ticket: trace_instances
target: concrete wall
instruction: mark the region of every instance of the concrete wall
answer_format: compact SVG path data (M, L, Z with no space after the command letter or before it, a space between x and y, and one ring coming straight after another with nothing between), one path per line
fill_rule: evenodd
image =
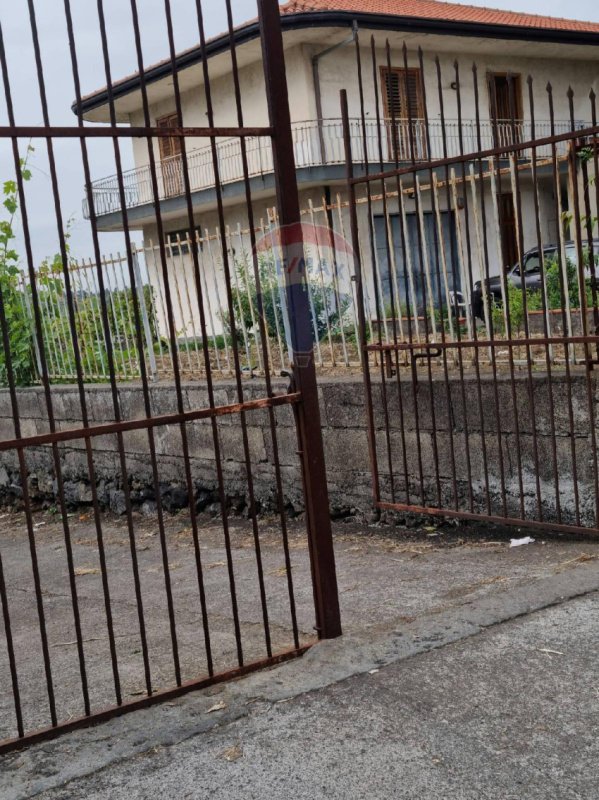
M594 472L597 461L592 449L590 420L596 417L597 385L592 377L592 413L589 407L585 374L574 374L569 384L560 374L554 376L553 395L555 410L553 422L549 413L549 383L543 374L535 374L532 388L523 376L516 378L515 393L518 426L510 381L504 376L495 384L490 377L482 379L480 400L473 378L467 376L464 390L457 379L447 385L439 376L429 384L423 372L415 392L410 383L402 383L401 416L396 382L387 383L386 403L395 499L406 500L404 449L410 502L421 504L419 466L422 462L425 504L468 509L471 503L478 510L502 515L501 487L505 485L507 514L519 515L522 502L528 517L539 518L537 503L539 492L544 520L556 520L558 495L563 521L575 521L574 463L582 524L593 525L595 516ZM372 482L367 442L363 385L358 378L321 380L319 388L332 513L370 513ZM271 510L275 507L273 453L267 411L252 411L247 416L252 476L261 510ZM166 507L173 510L187 503L180 432L176 425L155 428L162 496ZM208 421L187 423L191 464L198 507L217 510L214 447ZM247 504L247 484L238 416L226 416L218 420L224 478L231 506L240 512ZM146 430L136 430L123 435L129 483L135 506L150 512L156 508ZM278 442L286 506L296 513L304 509L293 415L287 406L276 410ZM121 473L115 435L92 438L99 502L119 513L124 511ZM91 502L90 477L82 441L74 441L59 447L69 501L75 505ZM56 486L49 447L27 449L26 456L33 498L40 503L53 503ZM377 453L383 500L392 498L382 385L374 382L373 393ZM20 414L24 437L49 431L42 393L38 388L19 391ZM76 387L55 388L53 392L59 428L75 428L81 416ZM3 503L18 501L22 491L14 452L0 453L0 497ZM114 419L108 388L90 385L86 390L93 425ZM142 417L141 388L127 385L119 391L124 418ZM152 388L153 414L174 412L176 401L173 386L157 385ZM191 383L184 386L184 401L187 409L207 407L206 389ZM6 391L0 394L0 440L15 436ZM233 384L217 383L216 405L224 405L237 399ZM245 384L246 397L263 397L264 389L257 380ZM558 486L554 473L554 425ZM486 451L487 475L483 464Z
M475 119L475 108L472 63L476 63L478 69L479 99L481 120L489 119L489 100L486 82L486 72L511 72L522 76L523 106L523 120L530 120L527 81L528 74L532 76L536 118L538 122L549 119L548 97L546 87L548 80L553 86L556 120L569 120L567 92L570 85L574 91L574 111L577 118L590 119L589 91L593 88L597 90L599 78L596 61L582 60L572 57L573 50L571 46L556 47L552 59L517 55L502 55L504 42L490 41L486 53L476 52L469 48L472 40L452 36L441 43L444 51L439 53L445 119L450 122L457 119L457 94L450 84L455 81L454 62L457 57L460 65L462 120ZM320 68L324 117L340 117L339 91L347 88L350 116L360 117L360 111L355 47L348 46L340 49L322 60ZM375 119L376 110L369 31L361 31L361 55L364 89L365 110L368 117ZM429 116L432 122L439 117L440 109L434 50L430 51L423 39L424 57L424 78ZM417 42L409 45L408 68L418 68ZM401 49L391 48L391 64L395 67L403 67L404 61ZM384 47L376 47L377 66L385 66L388 60ZM383 44L384 38L380 33L374 32L377 43ZM380 81L376 88L382 114ZM536 49L532 45L527 52L534 53Z

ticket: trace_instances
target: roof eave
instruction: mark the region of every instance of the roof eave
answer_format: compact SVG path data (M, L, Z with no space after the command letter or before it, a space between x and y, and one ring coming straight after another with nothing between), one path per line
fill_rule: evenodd
M316 11L281 15L282 30L290 30L317 27L351 27L354 20L365 27L386 30L402 29L411 32L466 36L578 45L599 45L599 33L538 27L507 25L451 20L447 20L347 11ZM83 99L80 109L83 115L110 102L124 96L140 88L140 78L138 73L114 86L111 93L104 89ZM234 30L234 39L237 46L260 37L259 23L255 21ZM156 82L172 74L172 65L169 60L145 71L145 85ZM177 72L201 62L203 52L199 46L178 56L176 60ZM230 34L226 33L207 42L205 48L206 56L211 57L227 50L230 45ZM73 113L78 114L76 101L72 106Z

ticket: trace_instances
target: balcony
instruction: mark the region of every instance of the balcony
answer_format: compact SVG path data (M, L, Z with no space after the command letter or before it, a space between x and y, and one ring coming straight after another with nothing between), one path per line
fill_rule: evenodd
M382 161L387 165L395 162L394 149L401 161L410 161L412 149L416 160L441 159L445 153L450 157L479 151L477 124L475 120L462 120L461 127L456 120L429 122L430 152L424 120L395 121L395 131L391 120L380 122L369 120L352 119L350 123L353 163L364 163L364 149L370 164L379 164L382 150ZM298 170L341 165L345 163L342 119L326 119L319 123L315 121L295 122L292 126L296 165ZM489 121L480 123L481 146L483 150L532 139L530 122L501 121L495 124ZM127 210L154 203L154 196L150 166L143 166L123 173L123 186ZM215 180L211 145L189 151L187 157L190 184L193 193L214 188ZM244 179L240 139L220 140L217 144L220 184L232 184ZM184 180L181 157L177 157L157 163L157 177L160 201L184 195ZM253 137L245 139L249 179L273 173L273 158L270 138ZM120 189L117 175L94 181L91 188L97 217L121 212ZM551 135L551 122L538 120L535 125L535 137L540 139ZM556 134L566 133L571 130L571 121L556 121L553 126ZM537 147L537 158L550 157L551 147ZM83 202L84 217L89 220L89 204L87 198ZM565 154L565 145L559 144L558 153ZM584 127L584 123L576 121L576 128Z

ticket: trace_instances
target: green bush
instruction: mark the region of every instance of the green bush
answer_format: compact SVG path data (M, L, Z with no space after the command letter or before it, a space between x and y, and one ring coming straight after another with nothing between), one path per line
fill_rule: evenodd
M233 298L236 335L241 340L244 328L248 331L255 329L252 314L252 307L258 330L260 312L264 320L268 335L272 337L276 335L277 329L284 335L284 323L280 283L273 257L268 255L259 255L258 260L258 271L259 283L256 282L253 262L245 255L235 262L237 285L233 284ZM350 302L348 298L342 298L339 308L334 287L330 282L321 280L319 268L308 268L310 284L310 303L314 339L314 322L319 342L328 335L330 329L333 340L341 336L341 327L344 326L344 334L351 329L345 318ZM230 322L228 312L223 312L220 317L226 334L230 336Z
M0 345L0 385L7 386L9 382L8 361L10 364L15 384L19 386L31 385L37 378L31 324L27 309L23 283L21 279L20 258L13 246L15 235L13 226L18 207L18 190L16 181L8 180L3 183L3 206L9 218L0 220L0 287L7 338L8 352L3 341ZM31 180L31 173L27 166L27 159L21 159L20 168L23 181ZM34 148L28 147L27 156L32 152Z
M521 287L517 287L510 283L507 284L507 306L509 310L509 320L512 334L521 332L524 326L524 314L525 310L524 301L524 294ZM505 324L505 316L502 304L498 303L493 300L491 311L491 317L494 334L506 335ZM540 290L526 290L526 307L528 312L541 310L543 306L542 294Z

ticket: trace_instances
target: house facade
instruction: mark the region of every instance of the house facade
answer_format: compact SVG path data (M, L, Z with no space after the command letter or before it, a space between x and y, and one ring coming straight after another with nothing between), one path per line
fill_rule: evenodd
M599 93L599 25L425 0L316 0L289 3L281 9L298 184L304 222L316 230L329 227L342 239L350 238L350 230L340 90L347 90L352 158L356 172L474 153L588 127L593 123L592 91ZM538 240L534 207L538 203L543 244L569 237L562 221L572 207L572 178L568 176L568 152L559 144L536 149L534 177L530 150L439 168L396 182L372 197L357 194L360 247L371 320L382 314L373 297L384 305L395 290L397 304L426 305L426 280L410 284L406 277L424 243L430 260L442 261L449 295L434 299L441 306L460 291L466 309L473 282L513 266ZM193 201L195 236L199 238L204 293L214 335L223 331L222 251L226 248L240 283L251 247L240 140L218 139L218 176L225 214L226 243L219 228L212 149L207 141L188 139L186 156ZM194 337L199 326L189 249L184 241L191 235L185 195L180 141L175 136L153 142L169 272L176 286L175 321L180 336ZM133 139L135 169L123 176L127 210L124 216L117 177L98 178L88 190L93 194L98 229L122 231L125 215L129 228L142 231L148 269L156 286L164 325L160 253L147 141ZM235 30L244 126L269 124L256 23L249 23ZM247 152L255 237L267 236L276 223L272 154L267 139L249 138ZM229 36L211 40L206 48L215 126L234 126L238 123ZM207 125L207 105L200 49L179 54L177 65L185 127ZM152 126L178 127L170 61L145 71ZM112 87L117 120L141 127L145 120L138 75ZM108 93L103 89L83 99L84 117L91 121L108 121L110 112ZM317 282L336 259L315 235L310 256ZM335 264L334 295L352 297L351 264L343 271Z

